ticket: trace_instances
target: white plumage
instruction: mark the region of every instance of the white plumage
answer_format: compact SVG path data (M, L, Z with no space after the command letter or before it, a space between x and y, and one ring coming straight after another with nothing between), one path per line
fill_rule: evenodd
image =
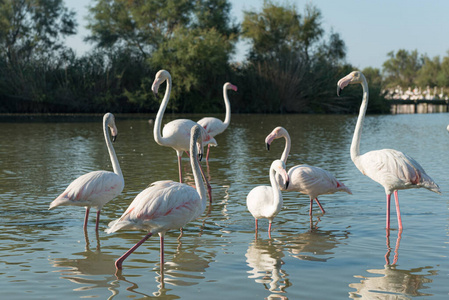
M290 181L287 191L296 191L308 195L310 198L310 206L309 215L312 215L312 210L313 200L316 201L323 213L325 212L317 197L324 194L332 194L339 191L347 192L348 194L352 194L349 188L339 181L329 172L321 168L312 166L305 164L297 165L289 169L288 174ZM268 149L274 139L285 138L285 147L281 157L281 158L286 164L291 146L291 140L288 131L282 127L277 127L266 137L265 141Z
M110 113L106 113L103 119L103 130L114 172L106 171L96 171L85 174L73 181L50 205L49 209L59 206L79 206L86 207L86 212L84 224L84 230L87 226L88 216L90 208L93 207L97 209L96 231L98 229L100 212L103 206L121 193L124 187L124 180L117 158L108 133L108 127L110 128L114 141L117 134L117 130L114 116Z
M160 237L161 265L162 270L164 262L164 248L163 244L165 232L171 229L178 229L183 227L189 222L199 217L206 207L206 193L203 182L197 157L198 152L198 148L202 149L201 133L202 129L200 125L194 125L191 130L190 157L191 164L195 181L196 189L188 185L172 181L159 181L155 182L136 196L128 208L119 219L111 222L106 232L110 233L120 230L143 230L149 232L146 236L117 260L115 264L117 269L121 269L123 261L146 240L151 236L158 233Z
M338 81L337 86L337 95L339 95L342 89L349 84L361 84L363 89L363 97L357 122L355 129L350 151L351 159L359 170L365 175L369 177L383 186L385 190L387 199L387 205L386 228L390 229L390 204L391 194L394 193L395 197L396 209L399 229L402 230L402 224L397 191L402 189L419 188L425 188L436 193L440 193L440 189L430 176L429 177L419 163L409 156L399 151L391 149L386 149L371 151L361 155L360 152L360 144L363 122L366 113L368 102L368 85L365 77L360 71L354 71L349 74Z

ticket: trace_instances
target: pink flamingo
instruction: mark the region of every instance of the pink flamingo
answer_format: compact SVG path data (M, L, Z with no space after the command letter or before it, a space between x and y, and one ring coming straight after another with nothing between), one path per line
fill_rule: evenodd
M356 167L365 175L382 185L385 190L387 203L386 224L387 231L390 227L390 201L391 195L394 191L399 230L402 230L402 224L398 198L398 190L414 188L425 188L436 193L441 194L440 189L430 176L428 176L418 162L409 156L399 151L391 149L374 150L361 155L360 152L360 142L363 122L368 104L368 85L365 76L359 71L354 71L349 74L338 81L337 86L337 95L339 96L342 89L349 84L361 84L363 89L363 98L350 149L350 156Z
M298 165L291 168L288 172L290 183L286 190L299 192L308 195L310 198L310 206L309 215L312 215L313 200L315 200L323 213L326 213L322 206L317 197L324 194L332 194L339 191L343 191L352 194L352 192L343 183L339 181L329 172L318 167L310 166L306 164ZM285 138L285 147L280 159L286 163L291 147L291 140L288 131L282 127L276 127L265 139L268 151L273 139Z
M276 215L280 212L283 204L283 199L276 176L282 178L282 183L287 189L289 182L289 178L285 168L285 163L279 159L272 162L269 173L271 186L258 186L252 189L248 195L246 200L248 209L255 219L255 230L257 236L258 224L258 219L265 218L269 220L269 229L268 227L269 238L271 238L271 229L272 221Z
M140 230L146 230L148 234L118 259L115 263L117 269L122 269L122 264L125 259L150 237L156 233L160 235L160 261L161 269L163 269L164 259L164 238L165 232L171 229L178 229L200 216L205 209L207 196L201 174L199 163L197 157L198 152L197 147L202 148L202 126L196 125L191 128L190 159L195 182L196 189L186 184L176 182L168 180L155 182L136 196L130 205L120 218L109 223L109 227L105 232L110 233L123 229Z
M121 193L124 187L124 180L122 172L107 129L109 127L111 131L112 141L115 141L117 134L117 129L115 123L115 118L113 114L108 113L103 116L103 131L114 172L106 171L94 171L81 176L72 182L63 193L58 196L50 205L49 209L59 206L82 206L86 207L86 211L84 223L84 231L87 227L89 211L92 206L97 208L96 230L98 230L100 213L103 206Z
M170 97L172 83L171 76L167 70L160 70L156 75L155 79L152 85L152 90L155 95L157 95L159 87L165 80L167 82L166 89L164 96L156 117L153 133L155 142L162 146L172 147L176 151L178 159L179 177L180 183L182 183L182 175L181 158L184 152L189 151L190 135L190 129L194 126L199 124L189 119L177 119L170 122L165 125L162 131L162 136L161 133L161 125L163 116ZM202 126L201 129L202 139L205 144L217 144L214 138L208 135ZM209 198L212 202L211 191L211 187L205 176L200 165L200 170L204 177L208 188Z
M231 111L230 102L228 96L227 90L231 89L237 92L237 86L236 86L228 82L223 85L223 94L226 112L225 119L226 120L222 121L213 117L207 117L200 119L197 123L201 125L211 137L215 137L216 135L220 134L226 130L230 123L231 117ZM206 162L209 158L209 153L211 144L209 144L207 149Z

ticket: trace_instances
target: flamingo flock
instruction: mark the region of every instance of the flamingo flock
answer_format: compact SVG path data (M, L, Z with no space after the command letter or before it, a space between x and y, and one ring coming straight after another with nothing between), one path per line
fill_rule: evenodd
M212 202L211 189L199 162L203 155L203 148L207 145L206 162L209 158L210 145L217 146L215 136L223 132L230 125L231 113L228 90L237 91L237 87L229 82L224 84L223 92L226 114L224 121L214 118L204 118L196 122L186 119L178 119L167 123L161 131L163 116L169 100L172 86L172 78L168 71L160 70L156 75L151 89L156 96L162 83L166 82L166 89L155 119L153 134L155 142L162 146L173 148L176 152L178 160L179 182L168 180L156 181L143 190L138 194L119 218L109 223L106 233L113 233L120 230L139 230L147 232L143 238L116 260L115 267L121 271L124 260L153 235L158 234L160 239L160 266L162 271L164 264L164 236L167 231L181 228L202 215L207 205L207 198ZM310 204L309 215L311 219L314 200L324 215L325 211L317 196L339 192L353 193L344 183L338 180L329 172L319 167L302 164L291 167L287 173L286 166L291 147L291 139L287 130L280 126L267 135L265 141L268 151L273 140L285 138L285 147L280 159L274 160L268 170L270 186L261 185L253 188L247 195L246 202L247 208L255 220L255 231L257 240L258 220L264 218L269 220L268 235L271 240L272 220L282 211L283 205L282 191L298 192L309 196ZM374 150L360 155L360 143L363 123L368 103L368 84L362 72L354 71L339 80L337 84L337 96L347 85L360 84L363 90L362 101L350 149L351 159L360 172L382 185L386 194L386 230L390 229L390 197L394 193L399 231L403 229L399 206L398 189L423 188L441 194L440 188L424 170L419 163L409 156L396 150L390 149ZM97 208L96 231L98 232L101 209L123 191L125 182L112 142L116 140L117 132L114 114L108 113L103 116L103 133L112 164L113 171L94 171L81 176L73 181L50 205L49 210L59 206L81 206L86 208L83 230L87 228L90 207ZM183 183L181 160L184 151L188 153L195 183L195 187Z

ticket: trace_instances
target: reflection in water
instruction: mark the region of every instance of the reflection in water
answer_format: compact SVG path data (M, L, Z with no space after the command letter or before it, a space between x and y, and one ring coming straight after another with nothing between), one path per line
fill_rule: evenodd
M378 275L378 276L369 277L361 276L353 276L356 278L363 278L359 283L353 283L349 284L349 287L356 289L356 292L350 292L350 298L377 299L409 299L409 296L429 296L433 295L420 292L420 290L427 288L423 284L432 282L433 281L421 274L413 274L416 273L422 273L424 269L428 269L432 267L423 267L406 270L397 269L396 263L397 263L399 255L399 246L402 232L400 229L398 232L394 253L393 264L390 264L390 257L391 251L389 230L387 230L386 240L387 252L385 255L386 264L383 269L370 269L366 272ZM433 271L427 271L432 275L436 275L436 271L432 270Z
M253 269L247 273L251 274L248 278L255 278L255 282L263 284L266 289L273 293L268 299L275 298L279 298L279 293L286 293L285 289L292 285L291 284L288 279L288 274L280 268L284 263L281 258L285 256L282 251L282 244L275 245L272 239L264 240L258 239L249 244L249 246L246 255L248 266Z
M326 262L328 260L333 258L334 252L332 250L340 243L339 239L346 239L350 233L346 231L337 234L335 231L324 231L318 230L316 227L303 233L294 235L288 232L284 233L286 242L285 246L292 255L292 256L301 260Z

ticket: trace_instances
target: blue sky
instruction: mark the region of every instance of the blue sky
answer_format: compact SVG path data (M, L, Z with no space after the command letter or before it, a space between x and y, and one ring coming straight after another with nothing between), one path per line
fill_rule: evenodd
M346 60L354 66L361 69L369 66L379 68L387 58L387 53L401 49L416 50L421 54L426 54L430 57L438 56L442 57L448 56L449 44L449 1L445 0L319 0L311 1L276 1L280 3L290 3L295 5L302 14L306 3L313 3L322 13L322 22L327 34L332 30L340 34L346 45L347 51ZM83 37L89 33L84 27L86 23L84 17L88 11L86 7L94 1L88 0L66 0L67 6L76 10L79 22L78 35L67 39L67 43L80 55L89 50L91 46L83 42ZM249 10L260 11L264 0L231 0L233 17L240 23L243 18L243 10ZM244 43L239 43L234 60L238 61L244 58L247 48Z

